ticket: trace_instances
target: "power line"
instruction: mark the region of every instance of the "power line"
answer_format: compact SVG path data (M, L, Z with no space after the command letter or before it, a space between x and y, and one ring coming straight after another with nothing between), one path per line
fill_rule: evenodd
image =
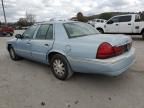
M6 26L7 24L7 23L5 11L3 0L1 0L2 4L3 11L5 23Z

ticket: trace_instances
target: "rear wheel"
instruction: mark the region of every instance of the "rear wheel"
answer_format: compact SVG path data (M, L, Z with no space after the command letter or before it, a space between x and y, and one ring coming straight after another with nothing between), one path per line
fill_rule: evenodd
M16 55L15 51L12 46L11 48L10 46L9 50L10 58L13 60L19 60L21 58L17 55Z
M57 54L53 56L51 62L51 69L56 78L60 79L61 80L65 80L71 77L73 73L69 64L66 58L63 56L59 54Z

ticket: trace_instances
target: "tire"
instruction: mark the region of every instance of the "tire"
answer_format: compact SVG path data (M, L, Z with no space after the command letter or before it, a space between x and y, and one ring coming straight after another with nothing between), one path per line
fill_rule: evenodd
M14 33L9 33L12 38L13 34Z
M144 29L142 32L142 38L144 41Z
M18 55L17 56L13 47L10 47L9 50L10 58L15 61L18 60L20 60L20 57Z
M99 32L103 34L104 33L103 29L97 29Z
M63 56L59 54L57 54L53 56L50 63L51 67L51 69L55 77L60 80L65 80L69 78L73 75L73 73L69 64L66 58Z

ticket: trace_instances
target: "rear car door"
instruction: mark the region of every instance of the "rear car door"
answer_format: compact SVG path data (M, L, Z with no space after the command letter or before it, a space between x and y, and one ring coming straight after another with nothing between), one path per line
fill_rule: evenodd
M51 51L53 44L54 40L53 33L54 33L53 26L52 24L43 24L41 25L40 26L37 32L37 33L32 41L31 42L32 48L31 52L32 50L32 59L36 61L42 62L43 63L47 63L47 55L50 49Z
M132 20L132 16L131 15L127 15L125 16L120 16L119 21L120 22L119 25L119 33L132 33L132 28L133 26L131 20Z
M119 17L114 17L108 21L104 27L105 28L105 32L108 33L118 33L119 29Z
M31 42L30 44L32 37L33 39L33 35L35 34L37 27L35 24L34 26L32 26L25 31L22 35L23 35L23 38L21 39L17 39L16 45L16 49L15 49L18 55L19 55L26 58L30 58L31 60Z

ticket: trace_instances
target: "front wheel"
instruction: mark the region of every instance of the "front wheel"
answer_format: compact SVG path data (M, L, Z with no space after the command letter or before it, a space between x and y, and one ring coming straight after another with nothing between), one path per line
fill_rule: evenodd
M97 29L99 32L103 34L104 33L103 29Z
M53 56L51 62L51 69L56 78L60 79L61 80L65 80L71 77L73 73L69 64L66 58L63 56L59 54L57 54Z
M16 60L15 61L20 59L21 58L17 55L16 54L14 49L12 48L14 47L10 47L9 50L10 57L12 60Z

